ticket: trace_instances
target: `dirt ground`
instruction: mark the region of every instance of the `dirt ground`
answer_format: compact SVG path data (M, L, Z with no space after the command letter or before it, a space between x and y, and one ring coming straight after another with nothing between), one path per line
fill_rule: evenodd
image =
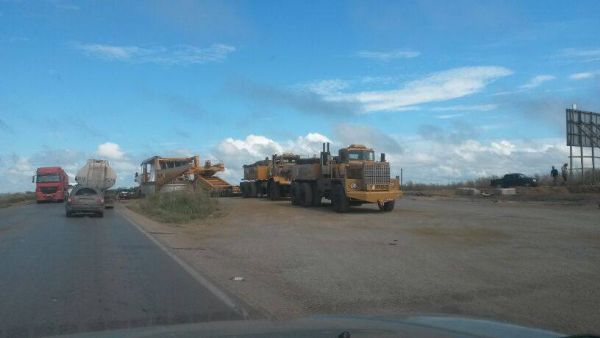
M228 293L238 297L255 310L274 319L285 319L317 314L448 314L500 320L568 333L600 332L600 210L597 203L530 202L408 196L396 202L396 210L390 213L379 212L376 206L364 205L347 214L336 214L329 208L304 208L291 206L289 201L273 202L261 199L223 198L219 201L223 216L188 225L164 225L151 221L120 206L118 210L128 215L179 256ZM232 277L243 277L243 281L234 281Z

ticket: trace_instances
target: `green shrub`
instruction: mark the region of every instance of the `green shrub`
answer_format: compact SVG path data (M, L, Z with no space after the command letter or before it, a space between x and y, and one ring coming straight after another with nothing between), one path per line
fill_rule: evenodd
M175 192L159 193L147 197L141 200L139 206L142 212L158 220L170 223L183 223L198 219L204 218L214 213L217 208L217 203L216 199L212 198L204 191L177 191Z

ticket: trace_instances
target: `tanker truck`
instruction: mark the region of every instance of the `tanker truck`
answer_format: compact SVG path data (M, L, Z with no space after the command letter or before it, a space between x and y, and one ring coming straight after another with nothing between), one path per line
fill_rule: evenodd
M75 178L78 185L99 190L104 193L104 198L105 208L114 208L114 196L106 191L116 183L116 174L109 164L106 160L89 159L85 165L79 170Z

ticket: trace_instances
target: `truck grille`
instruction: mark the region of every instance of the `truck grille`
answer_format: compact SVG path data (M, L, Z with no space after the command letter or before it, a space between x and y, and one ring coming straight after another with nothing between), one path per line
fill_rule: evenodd
M390 168L388 163L384 162L376 162L371 164L369 163L364 163L363 165L364 181L367 187L367 190L387 190L389 186L390 182Z
M56 192L57 191L57 187L41 187L40 190L42 193L47 194L52 194Z

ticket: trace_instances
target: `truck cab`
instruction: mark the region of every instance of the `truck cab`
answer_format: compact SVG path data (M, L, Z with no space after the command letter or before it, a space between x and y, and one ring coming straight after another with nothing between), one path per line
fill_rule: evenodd
M349 163L359 161L359 162L366 161L375 161L375 155L374 150L361 145L357 145L353 144L346 148L343 148L338 151L338 161L341 163Z
M68 176L61 167L41 167L36 170L36 175L32 177L32 182L36 184L35 192L36 200L39 203L47 201L50 202L64 202L68 197L69 181Z

